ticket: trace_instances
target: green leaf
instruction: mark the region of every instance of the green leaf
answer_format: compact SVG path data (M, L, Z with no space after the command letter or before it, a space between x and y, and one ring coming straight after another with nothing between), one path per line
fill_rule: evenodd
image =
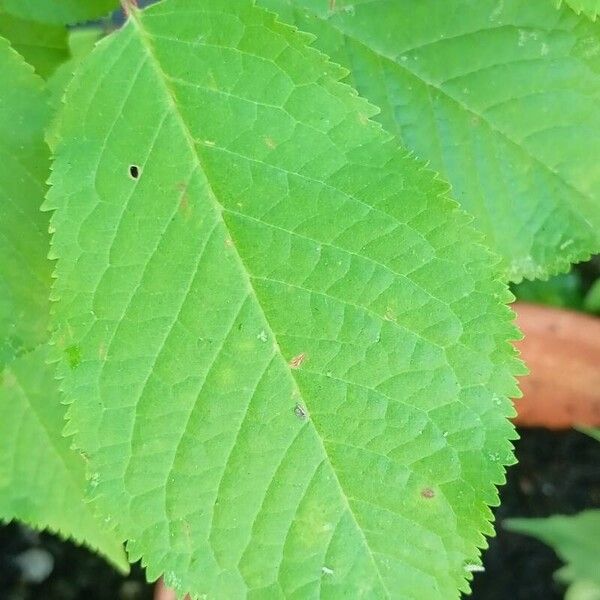
M9 40L14 49L18 51L35 69L38 74L44 78L49 77L56 69L62 63L69 57L67 42L67 33L64 27L39 23L19 18L3 12L0 7L0 35Z
M582 13L593 21L595 21L600 11L600 0L565 0L564 4L570 7L578 15ZM563 4L563 0L557 0L557 7L561 7Z
M522 370L507 340L516 337L506 287L495 279L496 265L467 218L447 196L447 187L369 119L376 110L339 81L344 72L306 44L308 39L245 0L213 0L210 4L168 0L134 15L125 28L102 41L78 70L68 90L47 208L53 209L53 256L59 258L54 289L56 344L75 444L86 452L96 485L92 500L127 540L131 560L142 557L151 580L164 572L171 587L212 598L458 598L491 531L489 505L499 502L495 485L504 481L504 465L512 462L512 407L506 396L518 393L511 373Z
M517 300L543 304L565 308L570 308L576 310L581 310L583 302L583 294L581 277L577 271L573 270L571 272L557 275L545 281L540 280L532 281L525 280L518 284L513 286L512 290Z
M106 28L95 26L85 26L85 27L71 30L69 33L69 45L71 56L74 59L81 61L89 55L98 41L107 33Z
M51 283L51 265L46 257L49 242L48 229L48 216L40 212L39 207L45 194L50 165L49 154L43 139L43 131L49 119L49 109L46 104L42 81L4 39L0 37L0 222L1 226L0 245L0 358L0 368L17 353L28 351L45 342L48 336L48 295Z
M60 404L54 368L47 364L48 316L52 265L46 258L49 248L48 217L38 210L46 190L45 182L49 175L49 156L43 140L43 134L49 115L42 81L4 39L0 38L0 336L2 343L0 358L0 520L20 519L38 528L46 528L85 543L98 550L124 571L127 567L123 549L110 529L94 519L90 506L83 501L86 485L83 457L69 450L70 442L61 436L64 423L64 407Z
M577 430L600 442L600 428L597 428L580 426L575 428L577 429Z
M589 581L577 581L571 584L565 595L565 600L600 600L600 585Z
M584 305L585 309L589 312L596 313L600 314L600 278L596 280L590 289L587 293L584 299Z
M70 24L91 21L107 15L118 7L118 0L0 0L0 7L4 8L8 13L18 17L43 23L60 24Z
M79 64L90 54L96 44L103 36L105 32L102 28L96 27L85 27L87 28L74 30L69 33L68 42L70 53L70 59L60 66L48 81L47 87L49 94L51 106L56 115L60 111L65 90Z
M382 108L379 121L450 181L457 201L476 218L476 224L485 234L491 247L503 256L508 279L516 281L568 270L569 263L587 258L591 252L600 250L600 115L597 109L600 96L600 34L597 26L567 10L558 12L548 0L410 0L331 0L259 0L259 4L278 11L285 19L318 36L314 44L350 70L349 81L367 98Z
M47 346L42 347L16 359L0 373L0 520L18 519L40 529L46 529L85 544L109 558L121 571L128 571L128 565L122 546L113 532L96 519L89 504L84 503L83 496L86 486L84 457L70 449L68 440L60 435L64 424L64 408L61 404L53 369L47 363Z
M567 584L585 582L600 588L600 573L598 569L598 558L600 554L600 510L588 510L573 516L555 516L545 519L511 519L505 522L505 526L510 530L529 535L537 538L551 546L566 564L556 575Z
M82 29L75 29L69 33L69 45L71 58L60 66L48 80L47 87L49 98L49 102L53 112L53 117L46 131L46 142L53 151L58 142L58 130L63 107L63 95L78 66L93 49L95 45L104 35L104 30L99 27L87 27Z

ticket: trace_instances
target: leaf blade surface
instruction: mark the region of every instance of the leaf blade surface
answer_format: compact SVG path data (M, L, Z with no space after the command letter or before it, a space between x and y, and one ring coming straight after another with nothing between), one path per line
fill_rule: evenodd
M35 69L38 74L44 78L49 77L56 69L62 63L69 57L67 42L67 32L63 27L39 23L12 16L6 13L0 8L0 35L8 39L14 49L18 51Z
M0 433L1 437L0 472L0 518L4 520L17 519L40 530L47 530L86 545L105 556L122 572L128 572L128 565L122 546L110 530L105 530L83 500L86 487L85 464L82 456L71 449L69 441L60 435L64 425L64 409L61 405L54 369L47 364L48 350L44 345L37 349L13 360L0 375Z
M2 340L0 360L0 520L19 519L38 529L47 528L96 549L124 571L129 567L117 538L98 521L84 500L86 484L84 458L70 449L70 442L62 436L64 409L60 402L54 367L47 364L49 329L49 300L52 264L46 259L49 249L48 216L38 210L46 192L46 180L49 174L49 153L44 144L44 129L49 119L44 83L4 39L0 37L0 212L0 336Z
M247 1L219 1L205 7L170 0L138 13L121 32L101 42L76 75L69 92L57 156L47 208L53 209L53 256L59 257L55 289L57 337L74 441L88 453L99 483L92 496L99 509L115 521L134 560L142 556L151 578L161 575L178 591L227 597L271 594L275 597L456 597L467 576L464 561L475 561L496 495L492 482L502 481L502 464L511 461L508 394L515 393L511 372L519 368L506 341L513 335L504 287L494 280L495 262L482 247L466 216L446 197L447 188L369 120L375 110L338 81L343 72L305 44L306 39ZM457 498L471 498L465 513ZM397 544L410 531L411 544Z
M572 586L584 583L593 584L593 590L596 594L600 588L600 579L597 568L597 558L599 550L600 530L600 511L591 509L571 516L557 515L540 519L509 519L506 523L507 528L513 531L532 536L551 546L566 564L556 574L557 578ZM595 597L590 592L590 597Z
M600 2L597 0L566 0L565 4L569 6L578 15L582 13L593 21L595 21L600 11ZM558 0L558 8L563 4L562 0Z
M87 22L107 15L118 7L118 0L45 0L41 2L34 0L3 0L0 4L6 11L16 17L44 23L63 25Z
M261 0L261 4L278 12L286 20L316 35L315 45L350 70L350 80L360 93L382 108L379 121L452 183L454 197L476 218L476 226L485 233L489 245L504 258L507 279L537 278L568 269L569 263L583 260L600 249L600 174L598 170L598 136L589 133L600 128L595 99L600 93L597 49L600 41L596 25L568 10L556 11L548 0L498 2L491 0L474 4L460 0L397 3L393 0L354 2L342 0L327 4L318 0Z
M0 58L2 65L0 80L2 111L0 117L0 179L2 235L0 239L0 252L3 257L1 266L0 323L0 337L2 345L0 364L5 363L16 354L34 349L46 340L48 335L48 294L51 283L51 266L45 256L48 243L48 217L40 212L39 208L46 191L45 180L48 176L50 164L48 152L43 139L43 130L49 118L43 90L43 82L14 50L4 38L0 38Z

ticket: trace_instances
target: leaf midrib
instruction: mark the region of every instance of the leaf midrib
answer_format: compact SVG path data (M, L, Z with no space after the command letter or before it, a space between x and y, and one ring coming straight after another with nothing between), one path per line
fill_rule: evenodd
M204 175L211 192L210 196L214 209L219 216L221 223L232 239L231 233L223 216L224 207L220 204L206 173L204 166L195 146L193 137L182 115L177 108L176 97L168 82L168 78L161 65L155 53L149 34L145 29L140 17L141 11L132 8L130 15L130 21L134 26L149 61L162 84L167 101L180 127L191 154L195 159L199 168ZM350 504L349 499L342 485L323 441L323 437L312 419L307 419L313 429L322 451L323 456L329 466L344 504L355 525L358 532L361 537L382 588L390 600L392 596L385 583L373 552ZM299 398L303 397L292 371L284 356L274 331L263 308L243 260L234 244L233 252L245 279L249 289L271 334L277 354L285 367Z

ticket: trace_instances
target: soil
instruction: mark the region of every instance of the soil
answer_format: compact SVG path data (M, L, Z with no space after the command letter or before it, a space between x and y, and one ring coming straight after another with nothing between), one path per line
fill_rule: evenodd
M501 491L502 505L496 511L498 533L484 556L485 571L475 576L472 598L476 600L529 600L533 599L562 600L564 590L553 579L552 574L561 564L552 550L533 539L503 530L501 522L510 517L543 517L558 513L572 514L586 508L600 508L600 444L579 432L552 432L532 429L521 431L521 438L515 445L520 463L509 470L507 484ZM16 524L0 527L0 600L151 600L153 587L145 583L143 570L135 564L131 573L126 579L114 571L101 559L85 550L46 534L38 534ZM20 566L25 552L32 549L41 550L41 555L53 563L51 573L40 583L33 583Z
M520 463L508 469L507 483L501 491L501 506L495 511L497 524L497 536L490 540L490 547L484 555L485 572L475 575L472 597L476 600L543 600L563 600L564 588L553 580L553 574L562 563L550 548L531 538L503 530L502 523L505 519L513 517L546 517L555 514L573 514L587 508L600 508L600 443L576 431L554 432L538 429L529 429L520 431L522 437L516 444L516 453Z

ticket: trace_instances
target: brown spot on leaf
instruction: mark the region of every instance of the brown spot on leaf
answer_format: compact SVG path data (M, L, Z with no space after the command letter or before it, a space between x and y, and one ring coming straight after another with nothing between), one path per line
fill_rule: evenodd
M139 179L141 172L140 167L136 165L131 165L129 168L129 174L131 178L135 180Z
M185 218L189 218L190 214L190 210L189 199L186 193L182 196L179 207L180 211Z
M290 360L289 364L291 368L296 369L300 368L300 367L304 362L306 358L306 357L305 353L301 353Z
M433 489L428 487L425 487L421 492L421 496L426 499L431 499L435 497L435 493Z
M181 194L181 197L179 206L179 210L181 214L186 220L190 218L191 214L191 210L188 192L188 185L184 182L178 182L177 186Z

